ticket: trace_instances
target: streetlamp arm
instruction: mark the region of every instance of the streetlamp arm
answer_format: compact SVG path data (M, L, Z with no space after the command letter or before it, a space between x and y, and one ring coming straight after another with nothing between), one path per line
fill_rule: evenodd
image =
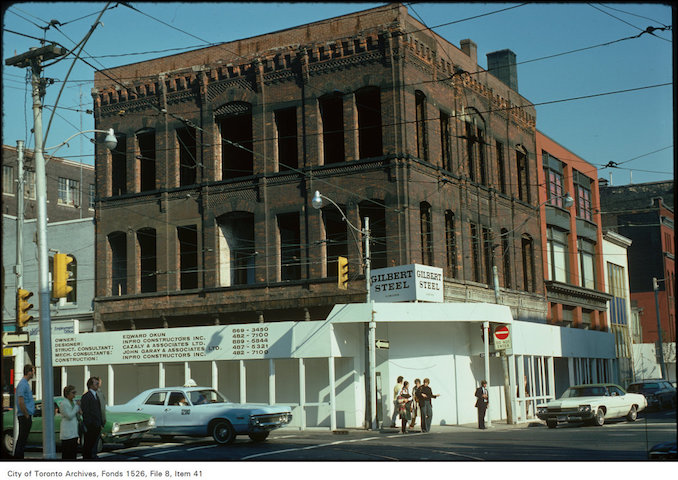
M343 220L354 230L359 233L363 234L366 232L356 227L350 222L341 208L330 198L321 194L317 190L312 200L312 206L317 209L322 208L322 198L328 201L338 209L342 216L342 220Z
M67 139L63 142L55 146L47 148L43 148L43 151L48 151L53 149L57 149L66 144L73 138L81 134L97 132L98 133L104 133L108 134L105 140L106 144L109 149L115 148L115 144L112 148L108 146L110 141L111 144L115 138L114 132L112 128L108 130L102 130L96 129L81 131L74 134ZM117 146L117 139L115 142Z

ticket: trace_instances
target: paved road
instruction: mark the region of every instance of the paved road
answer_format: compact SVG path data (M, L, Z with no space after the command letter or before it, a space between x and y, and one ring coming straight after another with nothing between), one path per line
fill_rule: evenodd
M100 462L139 461L155 462L162 469L161 462L213 460L272 461L304 461L313 460L336 461L422 461L542 461L591 460L602 461L629 460L644 461L649 446L676 438L676 411L643 413L635 423L629 423L624 420L610 420L602 427L586 426L573 424L560 426L553 431L540 422L518 425L494 424L492 428L484 431L477 430L474 425L452 426L434 426L430 433L399 434L395 428L378 431L350 430L342 434L333 434L327 430L303 431L284 429L274 431L266 442L254 443L246 437L239 437L230 446L217 446L208 438L195 439L178 437L176 441L161 443L157 437L148 437L136 448L107 450L100 455ZM28 452L27 457L40 458L40 450Z

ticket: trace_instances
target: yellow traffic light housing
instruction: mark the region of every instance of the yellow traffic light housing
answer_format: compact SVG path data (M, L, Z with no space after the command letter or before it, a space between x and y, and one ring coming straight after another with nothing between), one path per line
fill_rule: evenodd
M53 261L53 278L52 297L56 299L61 298L65 298L74 289L68 285L68 280L72 274L69 270L69 265L74 259L70 256L65 254L55 253Z
M23 328L32 320L33 320L33 316L29 314L29 310L33 308L33 304L28 303L28 299L33 296L32 292L19 288L17 291L17 309L16 324L19 330Z
M349 272L348 260L346 257L340 256L338 258L338 288L347 290L348 278L348 270Z

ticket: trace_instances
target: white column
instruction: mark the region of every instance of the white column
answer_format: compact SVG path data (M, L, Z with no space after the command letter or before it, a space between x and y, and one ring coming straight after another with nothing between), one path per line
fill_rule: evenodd
M191 378L191 372L190 363L188 362L184 362L184 384L187 384L188 382Z
M166 385L166 374L165 367L163 362L160 362L158 365L159 370L158 373L159 387L163 389Z
M526 418L526 410L527 402L525 398L525 387L524 383L525 381L524 356L522 355L516 356L518 375L518 380L521 402L519 402L519 418Z
M240 403L246 403L246 370L244 360L239 360L240 374L240 381L239 390L240 400L239 398Z
M555 378L554 357L548 357L548 375L549 379L548 392L547 392L550 397L555 399L556 394L555 393Z
M213 389L218 390L218 370L216 361L211 361L211 375L212 379L211 383Z
M305 389L305 364L303 358L298 358L299 392L299 396L300 418L300 429L305 431L306 427L306 421L305 404L306 400Z
M66 367L61 366L61 393L63 393L63 389L68 385L68 378L67 371Z
M87 382L89 379L91 375L91 373L90 369L88 365L86 365L82 368L84 368L84 380L85 386L84 384L83 392L86 392L87 390Z
M574 364L575 359L574 359L570 357L567 358L568 362L568 368L569 382L569 386L571 386L575 385L575 362Z
M275 363L274 359L270 358L269 361L269 375L268 379L269 399L269 405L272 405L276 403L275 390L275 384L276 386L275 377Z
M511 391L511 395L510 396L512 404L512 409L514 416L514 423L520 418L518 406L516 393L522 385L522 380L516 382L516 372L515 363L516 355L509 355L507 358L508 362L509 372L509 387Z
M545 363L545 358L544 356L540 356L540 391L542 396L545 396L547 390L546 379L545 370L546 372Z
M328 360L330 401L330 427L331 431L336 430L336 404L335 381L335 364L334 357L330 356Z
M115 389L114 387L115 379L113 366L109 364L107 370L108 375L107 388L107 405L115 405L114 398Z
M599 360L594 358L595 359L590 359L591 364L592 362L593 368L592 367L593 374L592 383L598 383L599 379L599 373L598 371L600 366L599 364Z
M528 356L529 384L530 382L530 398L531 398L528 402L528 407L526 407L526 410L532 410L535 403L534 399L536 398L538 389L537 388L536 378L535 371L535 356Z

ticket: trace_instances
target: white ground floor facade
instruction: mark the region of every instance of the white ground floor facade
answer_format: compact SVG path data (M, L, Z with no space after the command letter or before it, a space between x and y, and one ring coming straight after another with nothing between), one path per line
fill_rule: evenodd
M375 339L388 342L388 349L376 349L375 392L379 423L389 425L392 411L392 393L397 377L401 375L412 384L415 378L429 378L433 392L440 395L433 403L433 425L472 423L476 421L474 390L486 376L483 339L480 332L484 321L510 325L513 344L508 359L511 400L516 421L521 422L533 417L535 406L558 396L571 384L616 380L614 336L606 332L576 329L512 320L509 307L479 303L374 303L337 305L325 321L283 322L162 329L79 333L53 333L53 365L59 369L55 379L61 387L71 383L84 392L86 379L95 374L102 378L107 401L110 405L124 403L143 390L159 386L181 385L192 378L197 384L216 388L232 401L291 405L294 418L292 425L301 428L362 428L369 425L369 387L368 325L372 319L376 325ZM488 414L491 420L506 419L502 358L489 356L490 404ZM40 365L40 358L28 359Z

